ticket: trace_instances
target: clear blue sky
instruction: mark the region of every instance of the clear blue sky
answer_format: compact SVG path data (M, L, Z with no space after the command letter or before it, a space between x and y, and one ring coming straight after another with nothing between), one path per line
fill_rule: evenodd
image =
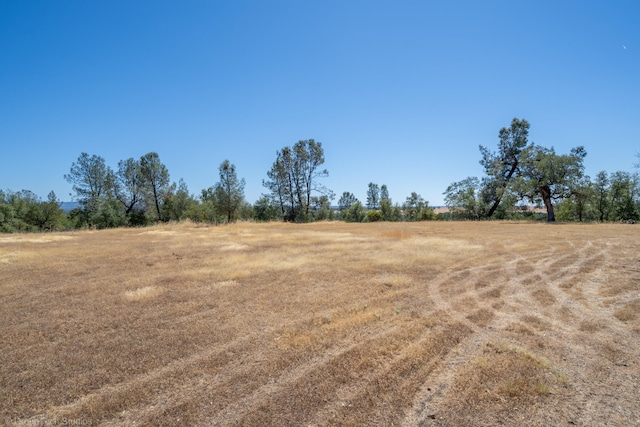
M252 203L266 190L261 186L277 150L312 137L323 144L330 177L322 181L338 195L349 190L364 202L368 182L387 184L393 202L401 202L414 190L435 206L443 203L442 193L451 182L482 174L478 144L496 148L498 131L516 117L530 121L530 140L563 153L580 144L587 148L586 170L593 177L599 171L633 171L640 145L640 1L454 1L302 1L162 1L111 0L107 1L0 1L0 189L30 189L43 198L53 189L61 200L70 200L71 187L63 178L81 152L100 155L115 170L118 161L156 151L169 170L173 182L184 179L193 194L216 183L219 164L227 158L236 165L239 176L246 179L245 197Z

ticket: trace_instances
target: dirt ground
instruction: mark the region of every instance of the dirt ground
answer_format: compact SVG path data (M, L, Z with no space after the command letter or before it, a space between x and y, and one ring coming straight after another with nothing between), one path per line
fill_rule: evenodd
M640 425L640 226L623 224L584 225L496 222L391 223L241 224L214 227L175 223L150 228L0 236L0 421L9 426L59 425L330 426L461 426Z

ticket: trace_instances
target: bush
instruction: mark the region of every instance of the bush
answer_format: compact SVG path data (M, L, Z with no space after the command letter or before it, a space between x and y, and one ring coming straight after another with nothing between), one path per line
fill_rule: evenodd
M344 221L349 222L361 222L365 219L366 215L366 211L362 204L358 201L347 209L341 212L341 217Z
M376 222L382 220L382 215L379 211L375 210L372 210L367 213L365 220L368 222Z

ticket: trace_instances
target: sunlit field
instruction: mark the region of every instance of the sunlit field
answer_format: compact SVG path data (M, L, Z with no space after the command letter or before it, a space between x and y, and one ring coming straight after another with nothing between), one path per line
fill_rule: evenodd
M640 226L495 222L476 222L261 224L243 223L229 226L165 225L148 228L0 236L0 416L5 425L131 425L346 426L640 425Z

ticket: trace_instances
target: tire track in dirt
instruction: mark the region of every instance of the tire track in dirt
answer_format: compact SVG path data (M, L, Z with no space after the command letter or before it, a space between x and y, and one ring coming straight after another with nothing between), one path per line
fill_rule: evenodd
M309 420L319 410L334 399L339 390L346 385L351 388L359 388L365 386L368 377L375 376L375 371L386 364L395 352L399 351L401 345L414 339L422 332L422 328L394 328L391 332L365 340L314 367L305 376L300 378L289 387L274 395L268 396L257 406L244 417L238 421L238 425L248 426L279 425L301 425ZM279 417L274 420L274 416Z
M518 323L528 316L535 319L542 310L538 304L531 304L530 290L522 283L536 282L540 269L554 256L555 250L542 250L527 254L527 258L519 256L505 260L498 267L491 265L468 268L443 275L430 283L430 295L436 306L471 328L473 332L444 359L439 369L435 370L428 384L423 387L414 401L413 410L408 412L403 425L414 425L429 421L429 409L446 393L447 387L455 378L458 368L476 357L483 351L483 346L492 339L497 339L510 325ZM561 257L560 263L567 264L562 268L569 269L576 263L571 261L573 254ZM458 313L469 313L468 307L473 303L477 304L480 308L470 315L465 316ZM528 262L529 258L540 260L535 263ZM564 301L564 297L556 299Z
M347 346L336 345L318 354L311 352L297 355L296 359L297 364L293 364L288 368L271 377L268 382L255 389L251 392L219 409L216 416L210 418L206 421L205 425L218 425L227 421L231 413L236 420L245 418L267 404L267 396L277 396L285 393L303 380L306 376L310 375L328 365L335 359L343 357L345 353L353 352L365 342L358 342ZM395 333L394 329L383 329L370 336L368 340L382 339L387 335Z
M340 348L327 350L327 355L320 358L314 357L312 363L296 366L294 360L289 368L295 370L286 374L287 379L278 379L260 374L262 367L252 361L256 359L280 358L282 363L282 357L264 354L265 346L248 348L243 345L259 338L259 333L238 342L229 343L222 348L206 349L170 369L165 368L144 374L133 380L116 386L109 386L95 394L113 397L122 394L127 394L132 388L145 386L154 382L161 382L165 384L165 390L155 390L153 399L141 408L127 408L117 422L149 422L174 408L188 403L190 398L182 397L193 393L194 386L191 382L184 384L184 378L179 378L179 373L197 365L205 364L216 365L216 369L234 372L233 376L225 375L224 380L213 376L208 379L207 388L230 388L229 385L243 384L242 394L219 396L214 391L209 393L208 398L213 399L216 407L223 408L227 405L232 405L235 409L219 409L225 413L242 414L259 403L248 404L253 400L282 388L291 385L292 378L305 375L319 363L329 363L331 359L345 350ZM271 327L276 335L287 329L302 330L308 327L309 317L301 316ZM367 299L374 304L382 305L411 291L409 286L388 291L376 298ZM197 312L178 319L180 321L200 320L213 310L209 309L202 312ZM215 356L223 353L243 354L242 361L226 359L218 362ZM388 334L390 330L382 330L377 334ZM305 355L296 355L297 359L305 359ZM276 373L276 376L284 377L284 374ZM65 413L74 410L67 407ZM270 325L274 324L273 320L267 320ZM172 402L169 406L163 402ZM238 406L239 401L245 402Z
M279 390L253 402L251 410L237 421L237 425L249 426L278 425L366 425L371 417L397 417L411 401L405 395L404 400L391 403L395 391L398 396L406 394L412 396L429 373L430 360L435 360L441 352L445 352L467 333L467 329L458 325L447 325L434 328L420 318L356 344L343 351L323 357L319 362L301 369L305 374L280 385Z
M356 389L348 400L348 404L344 404L337 407L329 408L328 412L320 411L312 421L311 425L334 425L336 419L340 425L396 425L400 423L414 396L441 362L441 358L446 356L458 343L471 333L470 329L460 323L448 322L422 338L406 346L394 359L389 365L384 367L365 388Z
M603 271L608 262L609 254L606 246L597 247L590 241L586 246L578 247L574 245L571 252L558 258L557 251L541 251L512 259L503 263L508 277L492 288L501 290L504 306L494 306L494 316L484 325L478 325L470 336L453 349L414 400L413 410L408 412L403 425L431 425L436 422L429 415L437 409L447 391L447 386L457 376L457 367L466 363L478 354L484 343L497 336L512 323L516 324L524 320L536 321L542 317L543 325L535 335L541 334L555 348L571 347L563 353L564 366L585 366L582 360L585 346L597 349L599 337L588 337L583 334L574 335L577 328L575 324L588 322L605 325L608 332L615 336L614 340L628 344L628 329L602 308L601 298L594 289L607 273ZM436 305L451 313L461 301L472 299L483 300L482 296L471 285L473 279L492 274L492 267L469 269L444 275L430 285L431 295ZM581 375L574 375L581 404L574 410L576 421L592 404L598 387L589 377L601 362L595 362L593 368L584 370ZM630 377L616 382L625 384L624 396L637 396L638 384L628 378L638 378L638 367ZM442 290L447 283L457 278L468 284L467 288L443 295ZM613 419L620 419L620 414L613 414L607 405L611 398L603 395L597 403ZM617 354L629 359L634 354L640 354L637 342L627 352L617 350ZM536 291L546 292L550 297L551 301L533 297ZM457 320L464 321L463 315L454 315ZM627 401L625 407L633 407L634 403ZM624 408L618 407L618 413L625 412ZM588 424L589 417L581 420Z
M640 376L640 371L637 364L632 362L640 352L640 347L637 340L629 340L629 330L623 323L618 321L602 304L603 299L597 292L599 285L605 282L609 273L608 266L612 265L610 248L603 244L598 248L590 241L578 252L577 260L572 264L558 264L559 270L557 274L541 274L546 280L549 290L558 301L561 309L571 315L561 314L554 325L554 329L563 329L568 332L562 336L562 345L567 349L562 358L570 366L582 366L581 370L571 370L571 377L575 385L577 403L574 418L577 423L610 423L614 425L627 425L633 414L623 407L633 407L634 403L627 398L624 403L619 396L637 396L640 389L637 380ZM629 367L627 375L619 371L615 366ZM581 331L572 336L571 329ZM612 401L617 401L618 405L613 405ZM564 327L566 321L572 322Z
M235 403L254 387L254 394L259 395L272 387L266 379L262 382L256 380L259 375L260 366L253 361L268 358L268 355L262 354L264 343L256 344L256 340L260 339L262 332L257 332L222 345L218 344L213 347L208 347L186 358L175 361L164 367L143 373L127 381L116 384L109 384L67 405L51 408L49 412L65 418L91 413L95 407L107 412L117 407L120 414L116 421L103 420L103 422L129 423L134 422L147 422L189 402L189 398L182 397L193 393L194 383L193 378L185 378L183 373L195 369L201 365L220 371L234 371L234 376L225 375L220 377L210 374L207 384L208 389L219 387L224 388L225 384L244 384L241 394L233 396L213 396L216 407ZM283 330L287 328L296 328L296 325L306 325L308 317L303 315L271 327L271 329ZM409 288L400 288L373 299L375 303L381 304L408 292ZM190 314L186 317L177 319L178 322L200 320L213 310L209 309L204 311ZM313 369L321 360L316 363L295 367L301 377ZM131 407L127 402L130 393L137 393L136 407ZM335 351L330 349L323 362L327 363L336 356ZM291 381L287 380L277 387L286 387ZM391 332L383 329L379 334L386 334ZM159 390L154 384L163 384ZM33 420L41 420L40 415ZM242 355L239 359L236 355Z
M281 312L255 314L250 320L241 318L253 314L249 301L239 295L223 303L244 308L216 318L216 309L194 310L172 320L186 328L192 324L213 325L213 321L237 322L223 335L165 366L144 372L124 382L108 384L79 399L47 410L48 418L32 417L33 423L90 416L93 410L103 411L94 418L101 425L384 425L432 425L431 413L438 413L438 408L467 363L480 356L486 343L496 340L535 346L535 340L544 340L549 349L562 349L552 361L580 371L571 373L576 399L566 399L577 405L574 420L579 424L594 424L587 414L590 408L599 408L601 421L614 420L618 408L630 420L629 409L638 406L629 400L640 394L638 368L633 359L640 351L638 342L630 342L628 327L613 317L613 307L605 306L597 288L605 281L614 256L605 245L592 242L582 246L566 240L555 247L500 255L505 260L499 265L485 253L471 263L487 258L487 264L468 267L459 262L439 272L420 267L405 275L399 267L391 273L407 277L401 284L372 281L379 273L355 272L356 278L328 273L335 285L322 290L328 294L339 286L358 285L325 304L308 304L319 294L314 285L276 300L274 305L292 305ZM350 325L346 333L332 326L348 321L354 302L360 311L363 303L382 317ZM288 333L312 336L310 341L282 347L275 339ZM271 288L265 284L256 299L266 297ZM623 390L626 400L617 399L615 384ZM612 371L605 363L625 365L622 370ZM362 279L374 283L368 287L355 282ZM614 295L617 301L630 295L622 293ZM331 336L322 342L325 326ZM525 327L532 330L517 341ZM598 353L597 360L580 360ZM318 317L329 314L328 324ZM584 325L576 336L576 324ZM420 314L407 311L416 306Z
M466 337L450 349L414 396L412 407L406 411L402 424L407 426L420 425L430 420L438 398L442 397L455 377L459 368L482 352L483 347L487 341L499 335L511 318L503 310L503 304L491 302L501 300L504 294L510 291L505 280L496 280L497 276L506 272L505 265L517 263L519 259L512 259L497 265L493 264L466 268L442 274L428 283L429 294L438 310L452 317L453 321L466 325L471 331ZM475 312L466 316L461 314L469 311L462 306L467 306L473 301L478 307ZM452 287L455 282L459 280L459 285ZM483 307L482 303L492 308Z
M154 383L166 384L168 380L177 383L182 381L181 373L193 366L206 361L222 368L228 365L234 361L234 355L252 341L253 336L247 336L236 340L227 344L205 349L186 358L174 361L166 366L141 374L127 381L116 384L109 384L92 393L83 396L74 402L63 406L50 408L49 412L55 414L60 417L69 419L80 414L85 415L93 412L92 408L101 407L119 407L121 412L128 407L126 395L135 390L140 390L141 394L147 395L149 399L153 395L150 390ZM33 420L41 420L43 416L36 416ZM141 404L140 400L136 400L136 405Z

